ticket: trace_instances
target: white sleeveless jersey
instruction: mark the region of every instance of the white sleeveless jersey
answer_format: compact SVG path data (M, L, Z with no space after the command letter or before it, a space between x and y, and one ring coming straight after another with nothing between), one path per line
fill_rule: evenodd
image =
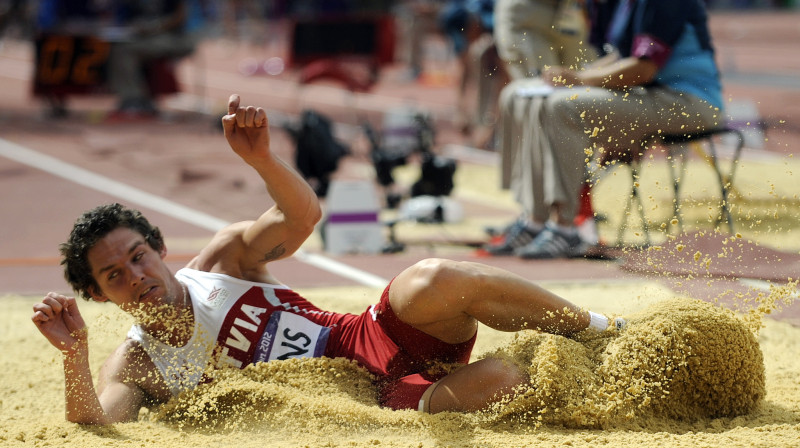
M173 395L192 389L203 379L204 372L211 364L212 359L241 368L251 363L296 357L311 357L324 355L331 326L336 326L341 315L320 310L285 286L251 282L224 275L185 268L176 272L176 278L186 285L192 303L194 318L194 332L188 343L181 347L174 347L163 343L146 332L138 325L134 325L128 333L129 338L139 343L159 370Z

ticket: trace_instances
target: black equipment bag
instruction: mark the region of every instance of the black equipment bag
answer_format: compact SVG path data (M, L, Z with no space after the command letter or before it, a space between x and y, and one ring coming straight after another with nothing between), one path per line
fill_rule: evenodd
M293 138L296 144L295 162L298 170L312 186L319 197L325 197L330 181L330 175L337 170L340 159L350 153L349 148L337 140L333 134L333 130L331 120L325 116L313 110L303 110L299 124L296 128L288 124L285 128Z

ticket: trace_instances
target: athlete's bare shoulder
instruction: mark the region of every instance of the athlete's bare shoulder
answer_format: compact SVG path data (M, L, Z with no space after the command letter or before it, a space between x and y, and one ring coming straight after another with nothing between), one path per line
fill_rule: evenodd
M266 267L267 261L265 260L245 270L242 261L247 248L243 239L244 233L254 221L243 221L231 225L219 231L197 256L186 265L187 268L208 272L222 273L237 278L250 281L273 284L281 284L278 280L271 275Z
M235 276L236 270L238 270L238 261L244 249L244 243L242 239L243 233L253 221L242 221L230 225L217 232L211 240L201 251L198 255L187 264L187 268L208 272L217 272L224 273Z

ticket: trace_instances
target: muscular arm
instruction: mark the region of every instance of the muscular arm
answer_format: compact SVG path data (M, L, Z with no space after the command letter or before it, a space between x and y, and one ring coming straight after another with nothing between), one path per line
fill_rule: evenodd
M264 281L266 263L287 257L294 253L310 235L321 216L321 209L315 193L300 175L270 150L269 125L265 110L251 106L240 108L238 94L230 97L228 113L222 120L226 138L234 151L259 174L275 204L255 221L236 223L220 231L213 240L189 266L196 269L220 272L247 280Z
M100 372L100 380L96 392L94 387L88 360L88 349L84 349L71 355L65 355L64 362L65 380L66 416L68 421L87 424L106 424L136 420L138 412L144 402L145 394L130 378L128 362L120 356L119 350L109 357Z
M106 362L101 372L101 382L96 392L89 363L88 333L74 298L53 293L49 293L41 302L34 305L33 322L50 343L62 352L64 358L66 418L70 422L89 424L105 424L135 419L144 400L145 392L131 381L119 381L123 378L132 378L125 355L131 351L118 349Z

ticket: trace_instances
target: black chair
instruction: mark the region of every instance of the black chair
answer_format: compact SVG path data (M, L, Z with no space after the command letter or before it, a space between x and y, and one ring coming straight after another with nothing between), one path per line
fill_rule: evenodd
M679 232L683 231L683 224L680 212L680 184L686 173L686 162L685 151L690 143L704 143L703 156L716 173L719 184L721 197L720 202L720 212L715 223L718 227L723 221L727 221L729 233L734 234L734 225L729 204L729 193L744 144L744 135L740 130L730 127L722 128L694 133L668 134L660 135L655 141L666 148L668 156L674 158L673 163L668 164L672 182L674 198L673 203L673 215L676 220ZM641 157L635 157L628 161L630 166L632 182L631 193L623 215L623 223L627 222L627 217L634 202L638 203L639 213L646 245L650 246L650 237L644 211L644 206L640 197L638 179L641 166ZM723 170L717 152L715 137L723 135L732 135L736 142L729 169ZM617 240L618 244L622 243L625 226L621 224L618 231Z

